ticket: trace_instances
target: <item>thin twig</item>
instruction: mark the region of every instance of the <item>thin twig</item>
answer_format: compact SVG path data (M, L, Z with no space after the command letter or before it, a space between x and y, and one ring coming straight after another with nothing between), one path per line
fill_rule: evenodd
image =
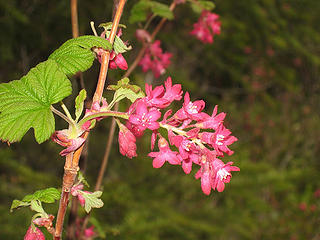
M95 189L98 190L102 187L101 186L102 181L106 168L107 164L110 154L110 150L112 145L115 128L116 124L114 119L113 118L112 123L110 129L108 138L105 149L106 149L105 152L101 165L96 183ZM130 66L126 72L122 77L123 78L130 76L133 70L137 67L147 48L146 44L143 45L143 46L138 53L138 54L134 61ZM162 27L166 20L167 19L163 18L156 27L152 34L151 35L151 40L154 40L155 37ZM170 6L170 10L173 11L176 5L174 1ZM114 111L118 111L119 107L119 103L116 103L114 110ZM106 167L101 167L104 166Z
M78 20L77 0L71 0L70 4L71 10L71 18L72 32L73 38L75 38L79 37L79 33Z

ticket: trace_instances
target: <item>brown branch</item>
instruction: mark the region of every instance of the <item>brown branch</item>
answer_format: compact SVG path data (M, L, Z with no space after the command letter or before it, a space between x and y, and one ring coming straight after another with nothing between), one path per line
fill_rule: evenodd
M66 240L70 240L75 238L76 228L77 211L78 207L78 203L76 198L73 198L71 204L69 216L67 225L66 230L67 230L66 235ZM76 0L71 0L70 3L71 18L72 34L73 38L75 38L79 37L78 13L78 1ZM77 81L80 85L80 88L83 89L85 88L82 71L81 73L80 71L76 76Z
M79 161L83 148L83 144L82 147L77 150L73 153L67 155L64 170L64 174L62 188L62 192L59 206L54 237L55 240L59 240L62 239L62 233L64 218L68 205L70 192L71 188L74 183L78 170ZM95 93L93 99L93 103L97 101L100 102L102 97L103 92L107 74L110 57L110 52L104 52L101 57L101 64L99 77ZM123 10L125 4L125 0L120 0L115 17L113 22L109 40L112 45L113 43L120 20ZM87 139L89 132L85 132L82 137Z
M70 4L71 10L71 18L72 32L73 38L75 38L79 36L78 18L77 1L77 0L71 0Z

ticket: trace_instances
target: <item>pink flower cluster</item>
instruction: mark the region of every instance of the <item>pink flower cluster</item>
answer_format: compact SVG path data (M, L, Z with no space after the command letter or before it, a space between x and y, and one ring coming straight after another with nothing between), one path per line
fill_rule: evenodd
M191 173L193 163L200 166L200 168L194 177L201 178L201 184L202 190L205 194L209 195L212 189L219 191L223 191L226 183L230 182L232 176L231 172L240 170L238 167L232 166L232 162L225 163L217 157L222 157L226 154L230 155L234 152L229 149L229 145L238 140L222 123L226 115L224 112L217 114L217 106L215 107L211 116L201 111L205 108L205 102L202 100L192 102L187 91L184 96L184 102L181 108L174 113L170 110L165 112L161 121L160 120L162 115L161 110L169 107L172 102L181 100L183 94L180 83L173 85L170 77L165 82L164 86L158 86L153 89L151 85L146 84L146 97L138 99L131 105L128 111L129 119L124 130L120 128L119 138L120 152L124 155L131 157L136 156L136 137L141 137L146 129L152 130L151 145L152 151L158 138L158 151L153 151L148 154L153 160L153 167L158 168L162 167L166 161L173 165L181 165L184 172L187 174ZM169 142L158 131L159 127L167 130Z
M214 35L218 35L220 34L221 26L221 22L217 20L219 19L219 15L209 12L211 11L204 10L201 15L198 21L199 22L194 23L193 26L193 30L189 33L197 38L204 43L213 43L214 37Z
M167 52L163 52L163 51L160 46L161 42L157 39L156 41L148 46L143 57L140 61L139 64L142 68L143 72L145 72L151 69L155 77L157 78L161 75L165 73L165 69L170 65L170 59L172 56L172 54Z

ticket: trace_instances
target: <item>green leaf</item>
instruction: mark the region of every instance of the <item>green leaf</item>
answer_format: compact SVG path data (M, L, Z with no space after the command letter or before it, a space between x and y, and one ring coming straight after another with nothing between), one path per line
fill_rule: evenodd
M76 108L75 112L76 118L76 120L77 122L82 113L84 105L84 100L86 99L87 95L86 90L84 89L82 89L79 93L75 100L75 108Z
M132 46L129 45L129 46L126 45L119 36L116 35L114 40L113 47L114 52L117 54L126 52L132 49ZM106 35L108 39L110 35L110 31L107 31Z
M45 213L45 212L42 206L41 207L41 203L38 203L40 202L36 200L32 200L31 203L31 208L32 210L37 212L40 213Z
M13 200L10 210L12 212L13 209L26 206L30 206L31 205L32 210L42 213L44 213L45 212L41 206L41 202L48 203L52 203L60 198L60 193L57 189L53 188L49 188L47 189L39 190L35 192L32 194L27 195L21 200L23 201L17 200Z
M115 38L113 48L114 52L117 54L126 52L132 49L132 46L128 46L123 42L121 38L116 35Z
M99 197L101 197L102 193L102 191L97 191L92 193L88 193L83 191L81 191L82 196L85 198L85 210L88 214L90 212L92 208L100 208L104 205L103 202Z
M151 1L150 3L151 7L151 11L156 15L171 20L175 17L174 16L168 5L163 4L158 2Z
M35 137L37 142L41 143L50 138L55 129L55 122L54 117L50 109L51 105L60 101L71 94L72 90L70 81L67 78L59 69L58 65L52 60L48 60L31 69L27 75L21 78L21 80L15 80L8 83L0 84L0 138L4 141L13 142L20 141L22 138L30 128L34 128Z
M74 74L80 71L83 72L90 68L92 66L94 59L94 54L91 50L91 48L96 47L100 47L110 51L112 47L109 41L105 39L99 37L93 36L80 36L80 37L68 40L61 46L49 56L49 59L55 60L58 64L61 69L65 74L69 76Z
M136 99L144 97L145 95L144 93L139 86L129 84L129 79L127 78L125 78L118 81L117 85L110 85L106 88L109 90L114 90L115 92L114 97L112 101L112 105L113 104L125 98L127 98L132 102L134 102Z
M215 4L211 1L190 1L191 3L191 7L194 12L199 14L204 10L206 10L210 11L214 9L215 8Z
M50 188L46 189L40 190L37 191L33 194L26 195L22 200L24 202L30 202L34 200L38 200L45 203L52 203L56 200L60 199L60 192L55 188Z
M54 200L59 200L60 198L60 192L55 188L47 188L49 189L39 190L34 193L35 198L40 201L46 203L52 203L56 201Z
M30 204L30 202L26 202L18 200L15 199L15 201L14 199L10 208L10 212L14 211L12 210L20 207L22 207L29 206Z
M148 1L146 1L142 0L137 3L132 7L131 12L129 19L129 23L133 24L134 23L138 22L142 22L146 20L147 16L147 12L150 7L150 5Z
M129 20L130 24L137 22L142 22L146 20L148 13L149 10L156 15L170 20L174 18L174 16L168 5L154 1L150 1L142 0L135 4L131 10L131 14Z

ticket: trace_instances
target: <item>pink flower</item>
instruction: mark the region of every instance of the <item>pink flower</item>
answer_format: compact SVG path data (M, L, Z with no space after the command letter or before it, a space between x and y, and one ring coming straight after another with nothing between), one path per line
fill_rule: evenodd
M204 43L213 43L213 38L211 33L209 29L205 24L201 22L198 22L193 25L194 29L190 32L191 35L195 35L195 37L202 41Z
M96 233L94 231L94 226L92 226L84 230L84 236L88 238L89 238L95 235Z
M140 137L144 134L144 130L146 130L139 127L140 126L130 123L132 122L127 121L126 123L126 127L133 133L135 137Z
M181 84L177 84L173 85L172 84L171 76L170 78L169 76L165 82L165 85L166 91L163 97L163 98L167 100L169 104L175 100L177 100L177 101L181 100L183 92L181 89ZM165 106L168 107L169 105Z
M232 161L225 164L220 160L216 158L214 152L207 150L204 150L200 161L201 163L201 167L195 176L196 179L201 178L201 187L203 192L207 195L209 195L212 189L216 189L220 192L224 191L225 184L230 182L232 176L230 172L233 171L240 171L239 167L232 166Z
M137 29L135 34L137 39L142 42L151 42L151 38L150 34L145 30L143 29Z
M302 211L306 211L307 207L307 204L305 202L301 202L299 205L299 209Z
M218 15L210 12L211 11L204 10L201 15L197 23L196 23L192 26L194 27L190 34L193 35L204 43L213 43L214 34L215 35L219 35L220 33L221 25L220 21L218 21L219 17Z
M229 183L231 179L232 176L230 172L233 171L240 171L240 169L239 168L235 166L230 166L234 163L233 162L229 162L226 164L225 164L220 160L216 158L212 163L215 173L214 179L212 187L213 189L217 189L218 192L222 192L223 191L225 187L225 183Z
M182 121L188 119L197 121L202 120L208 117L209 116L205 113L200 112L203 110L205 106L205 102L203 100L199 100L192 102L190 101L190 97L188 92L186 92L184 98L183 108L177 111L176 116L178 119Z
M68 130L60 130L62 131L57 131L52 135L51 139L55 142L64 147L68 147L59 153L61 156L65 156L69 154L70 153L75 151L83 145L85 141L85 139L81 137L78 137L74 139L69 139L68 136Z
M216 130L218 127L223 121L226 115L224 112L222 112L217 115L217 108L218 106L216 105L210 118L210 116L209 116L205 118L204 119L199 121L196 125L197 127L202 128L208 129L208 128Z
M118 137L120 153L125 156L129 157L130 158L135 157L137 156L136 151L136 138L133 134L127 127L120 123L119 126L120 130L119 133L119 137Z
M222 152L226 152L228 155L232 155L233 153L233 151L228 148L228 145L230 145L236 141L239 140L235 137L230 135L231 133L231 131L227 129L222 125L224 124L220 124L218 128L214 134L211 143L213 147L214 147L218 154L222 154Z
M31 225L30 226L27 231L24 237L24 240L45 240L45 237L43 233L36 227L34 227L34 230Z
M320 188L318 188L314 193L314 197L316 198L320 198Z
M159 168L163 166L163 165L166 161L174 165L180 164L180 161L178 157L177 156L178 153L174 151L171 150L167 141L162 137L161 136L158 142L159 152L151 152L147 155L154 158L153 163L153 167L155 168Z
M136 125L140 130L140 131L144 131L146 129L155 130L159 128L160 126L158 122L157 121L161 116L160 110L156 109L152 109L148 110L146 103L145 103L141 101L137 103L135 114L131 114L129 118L129 122L132 124Z
M158 86L153 89L152 90L152 85L150 85L146 83L145 86L146 96L144 99L149 107L165 108L168 101L167 100L163 98L164 92L164 87L162 86Z
M165 86L166 88L165 90L163 86L159 86L155 87L152 91L152 86L146 83L145 86L146 95L147 95L144 99L148 106L150 107L165 108L169 106L174 100L180 100L182 97L181 85L180 84L176 84L172 86L172 81L170 77L169 76L165 82Z
M211 165L209 161L208 160L198 171L195 176L196 179L201 178L201 188L204 194L209 195L211 192L213 182L213 178L212 174L214 174L214 171L213 173Z
M192 163L194 163L198 164L199 156L199 150L198 148L193 142L182 136L176 136L172 133L170 133L170 137L169 138L172 143L179 149L179 154L178 156L182 162L182 167L185 173L188 174L191 172L192 168Z
M123 70L127 70L128 69L128 65L125 59L121 53L120 52L117 56L113 50L110 55L110 59L109 64L110 69L114 69L119 68Z
M140 59L139 65L143 68L141 69L145 72L151 69L155 77L157 78L164 73L166 68L170 65L170 59L173 55L170 53L163 53L163 52L160 46L161 42L157 39L152 45L151 43L147 49L146 48L145 54L141 60Z

